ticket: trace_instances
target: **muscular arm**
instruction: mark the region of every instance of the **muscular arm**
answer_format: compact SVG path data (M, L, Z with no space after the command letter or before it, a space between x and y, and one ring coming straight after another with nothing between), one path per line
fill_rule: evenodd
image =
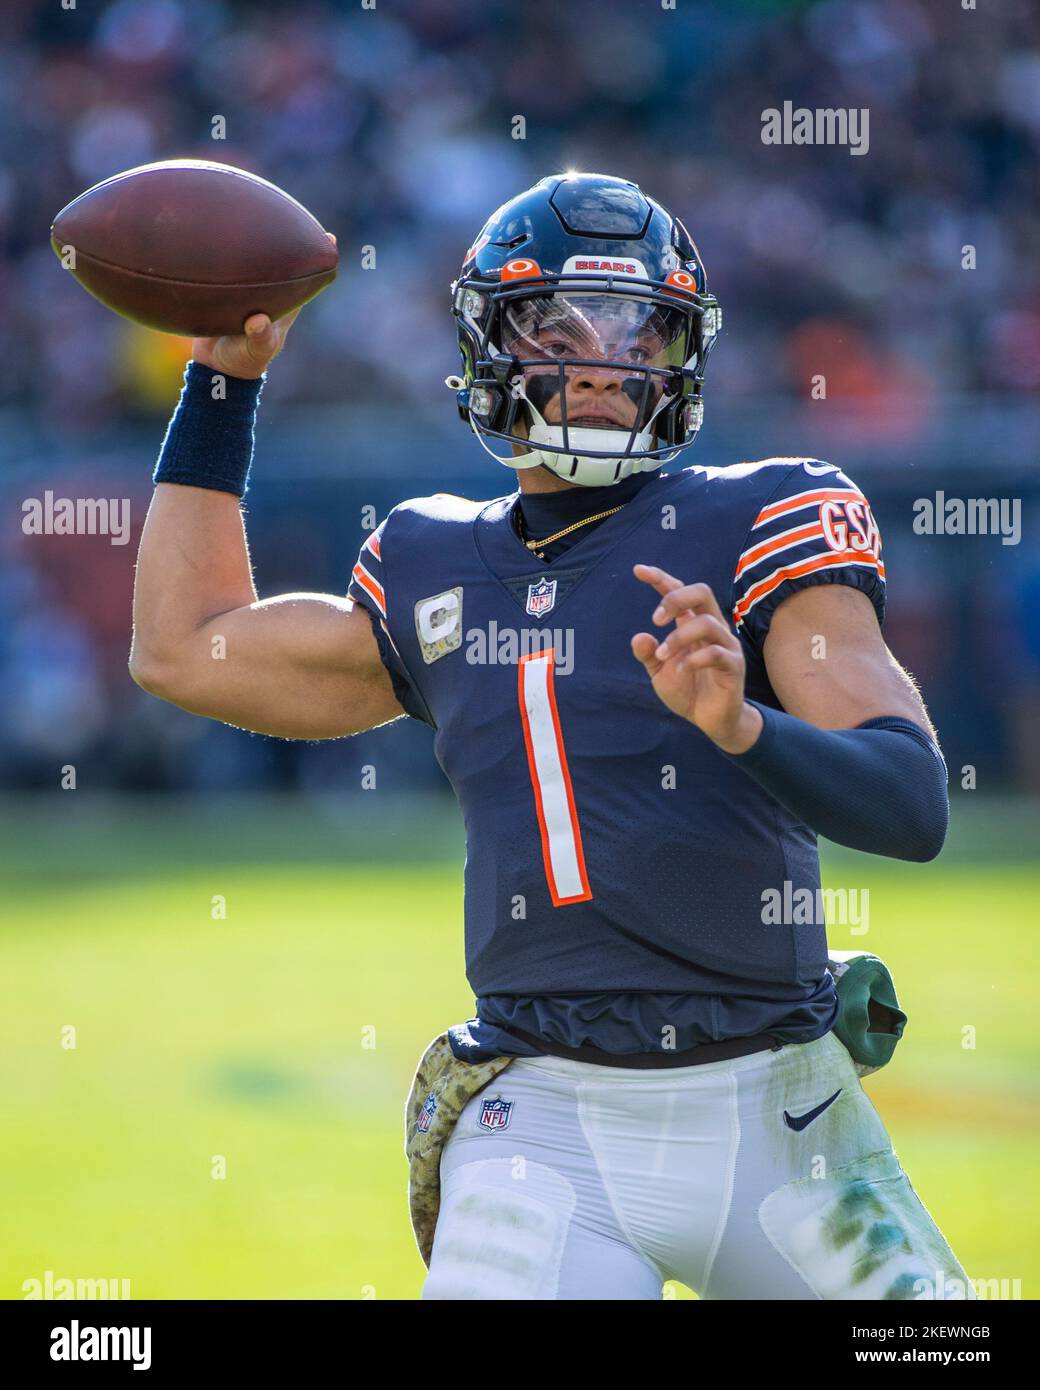
M290 594L259 601L253 583L239 499L228 492L159 483L146 521L138 560L134 599L134 633L129 667L134 680L146 690L185 709L259 733L297 739L333 738L359 732L403 715L381 661L367 614L344 598L319 594Z
M393 694L366 612L345 598L319 594L290 594L259 601L254 587L240 502L252 451L252 426L241 405L236 415L216 422L210 409L178 433L179 409L162 451L171 468L171 481L158 483L144 529L136 573L130 674L142 688L185 709L255 732L299 740L347 736L389 721L405 713ZM234 394L241 399L243 382L258 381L283 347L298 310L273 323L265 314L250 316L242 334L193 341L192 362L239 382ZM201 473L208 486L192 486Z
M800 590L778 606L765 641L766 671L783 708L819 728L851 728L889 713L913 721L931 738L937 737L916 686L885 645L870 598L845 584L829 584Z
M849 729L880 716L897 716L910 720L935 739L935 733L915 684L885 645L872 603L865 594L848 586L836 584L802 589L785 600L776 610L763 648L770 683L787 712L822 729Z

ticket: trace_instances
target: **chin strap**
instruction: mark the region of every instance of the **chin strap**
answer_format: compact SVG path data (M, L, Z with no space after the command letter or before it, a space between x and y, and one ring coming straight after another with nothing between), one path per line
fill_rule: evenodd
M471 418L469 422L471 428L481 446L496 462L520 471L539 466L543 461L541 452L532 450L522 454L506 458L495 453Z
M520 471L539 466L543 461L540 451L532 450L522 454L507 458L499 455L494 452L475 423L472 414L468 414L467 421L473 433L482 447L496 462ZM456 394L466 389L465 379L456 375L451 375L445 378L445 385Z

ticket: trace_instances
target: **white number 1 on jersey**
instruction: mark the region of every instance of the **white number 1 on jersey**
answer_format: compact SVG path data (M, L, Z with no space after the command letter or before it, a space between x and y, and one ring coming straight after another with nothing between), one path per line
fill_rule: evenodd
M593 898L584 861L580 829L567 762L554 691L554 652L551 648L523 656L519 663L519 702L529 769L532 782L546 874L553 904L557 907Z

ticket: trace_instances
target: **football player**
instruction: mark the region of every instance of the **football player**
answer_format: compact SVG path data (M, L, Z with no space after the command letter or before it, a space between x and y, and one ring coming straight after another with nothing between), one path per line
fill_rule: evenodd
M256 596L241 515L260 387L292 321L251 317L242 336L197 341L160 459L137 571L132 673L142 687L188 710L265 734L306 740L346 736L406 715L427 723L466 820L465 946L476 1016L448 1031L451 1085L432 1089L416 1123L424 1131L449 1092L463 1099L439 1157L440 1202L425 1298L654 1299L673 1278L714 1299L894 1299L972 1295L964 1273L907 1179L836 1026L838 1001L821 914L768 913L763 904L819 896L818 834L863 851L924 862L941 850L948 816L945 766L920 695L882 640L885 580L880 537L865 494L834 464L784 457L726 467L678 466L701 426L704 368L722 322L695 244L681 222L629 181L587 173L548 177L495 211L474 241L451 293L463 367L449 382L463 420L519 485L489 503L440 494L401 502L363 544L346 595Z

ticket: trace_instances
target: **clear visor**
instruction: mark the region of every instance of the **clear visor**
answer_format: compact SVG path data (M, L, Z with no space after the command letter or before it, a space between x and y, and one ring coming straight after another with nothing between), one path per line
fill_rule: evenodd
M547 422L594 428L631 429L643 423L659 401L665 379L651 376L645 369L671 370L686 365L690 318L686 311L627 296L598 293L555 294L505 301L501 311L502 351L519 359L527 397Z
M556 294L507 301L502 307L502 350L523 359L596 359L637 366L675 367L683 365L688 316L680 307L667 307L627 296L604 294Z

